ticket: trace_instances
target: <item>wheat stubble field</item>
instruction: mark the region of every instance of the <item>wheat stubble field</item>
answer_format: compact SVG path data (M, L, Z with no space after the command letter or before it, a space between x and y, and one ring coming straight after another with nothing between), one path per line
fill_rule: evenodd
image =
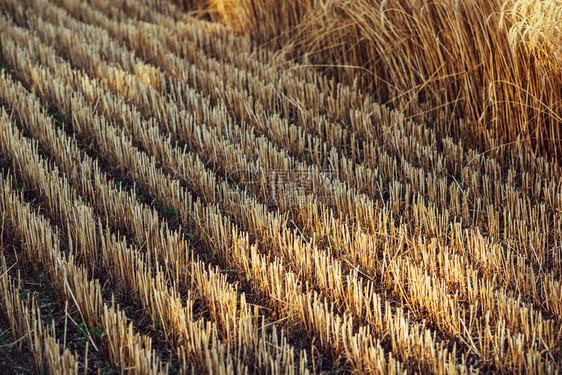
M268 374L345 373L558 373L562 366L562 172L557 160L536 154L518 141L482 151L378 103L358 89L331 80L311 68L299 66L216 23L194 18L170 3L127 0L0 0L0 164L1 170L0 373Z

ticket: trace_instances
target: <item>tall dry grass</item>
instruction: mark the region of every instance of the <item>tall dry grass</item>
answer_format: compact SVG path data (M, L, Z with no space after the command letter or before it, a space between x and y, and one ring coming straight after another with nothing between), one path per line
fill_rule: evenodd
M552 77L556 74L560 74L560 69L562 66L562 1L558 0L541 0L535 1L521 0L517 0L510 9L514 22L513 26L510 30L509 39L510 44L515 48L521 44L525 44L537 53L539 60L545 62L546 75Z
M562 46L562 0L446 0L429 2L424 0L208 0L211 16L227 25L264 43L285 46L294 57L321 67L347 83L357 79L364 90L375 95L376 99L404 111L420 121L434 122L442 135L453 135L482 148L491 147L497 142L508 142L519 138L530 144L560 156L562 140Z

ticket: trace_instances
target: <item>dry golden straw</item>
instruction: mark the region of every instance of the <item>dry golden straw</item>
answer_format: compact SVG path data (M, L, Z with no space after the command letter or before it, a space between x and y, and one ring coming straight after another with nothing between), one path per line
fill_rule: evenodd
M554 158L533 152L522 139L505 145L489 131L488 114L493 112L497 122L517 108L481 107L491 97L466 74L454 75L448 66L402 77L396 73L418 68L422 48L436 23L459 24L473 7L460 3L403 9L409 2L387 1L374 8L372 2L329 2L319 11L311 2L287 1L284 15L264 29L267 35L280 35L279 27L301 25L290 33L306 32L309 47L323 42L315 23L327 23L330 33L336 33L335 21L355 19L352 27L344 22L345 33L360 31L359 14L377 28L366 35L388 33L414 54L400 57L398 48L385 50L386 62L376 61L377 76L391 75L396 87L385 87L403 108L384 106L359 90L361 79L350 85L328 79L322 73L288 60L217 24L191 17L171 3L128 0L0 0L0 63L8 71L0 73L2 187L0 202L6 234L12 236L25 264L44 270L64 301L78 309L88 327L101 329L107 334L89 339L117 371L135 373L233 373L301 374L331 371L338 373L467 373L490 371L508 373L557 373L562 359L562 173ZM522 2L507 5L490 20L509 28L509 54L532 50L542 69L553 64L559 33L546 0L533 7ZM9 304L4 294L14 295L14 283L2 277L2 309L14 312L14 334L26 336L38 368L71 372L84 365L44 328L40 336L30 336L23 323L43 327L31 303ZM268 10L258 1L222 2L211 10L244 33ZM334 36L339 43L309 56L327 61L344 47L355 64L382 45L382 39L364 39L360 52ZM446 114L435 123L415 121L428 119L427 108L440 106ZM472 117L480 120L477 136L462 137ZM533 120L553 124L544 107L536 107ZM459 58L452 49L449 56L435 56L434 67ZM417 39L403 39L424 21L426 25ZM519 94L503 86L500 99ZM460 14L445 14L445 6L456 7ZM443 32L439 43L454 44ZM466 69L485 69L466 61ZM475 25L486 31L490 24Z

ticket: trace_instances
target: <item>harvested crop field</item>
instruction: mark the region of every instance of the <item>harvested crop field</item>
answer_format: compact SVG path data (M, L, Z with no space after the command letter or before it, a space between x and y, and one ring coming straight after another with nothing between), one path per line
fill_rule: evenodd
M303 67L214 22L198 19L165 1L105 0L0 0L0 237L0 373L264 374L491 373L555 374L562 370L562 169L555 158L537 154L519 141L482 149L447 135L429 123L417 123L402 113L376 103L369 94L330 79L310 67Z

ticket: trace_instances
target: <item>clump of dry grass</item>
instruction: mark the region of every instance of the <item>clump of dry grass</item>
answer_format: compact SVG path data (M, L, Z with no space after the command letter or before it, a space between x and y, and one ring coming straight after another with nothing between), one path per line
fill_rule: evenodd
M507 15L511 17L514 23L509 32L509 42L514 49L523 44L536 52L539 59L544 64L545 75L552 79L560 79L560 71L562 68L562 1L558 0L537 0L533 1L525 0L516 0L512 7L508 9Z
M273 37L282 36L283 32L293 28L305 19L308 14L316 9L316 2L309 0L287 0L283 1L271 0L209 0L206 2L207 10L215 19L219 20L235 30L250 35L256 39L261 40L268 40Z
M241 1L209 0L211 15L234 29L265 43L284 44L293 55L324 67L347 84L358 79L363 89L374 94L379 101L390 104L421 121L435 122L442 135L453 135L483 148L494 146L485 140L489 135L503 143L523 138L528 143L560 155L559 145L562 134L560 107L562 101L561 36L560 25L562 5L559 0L484 0L427 2L416 0L249 0Z

